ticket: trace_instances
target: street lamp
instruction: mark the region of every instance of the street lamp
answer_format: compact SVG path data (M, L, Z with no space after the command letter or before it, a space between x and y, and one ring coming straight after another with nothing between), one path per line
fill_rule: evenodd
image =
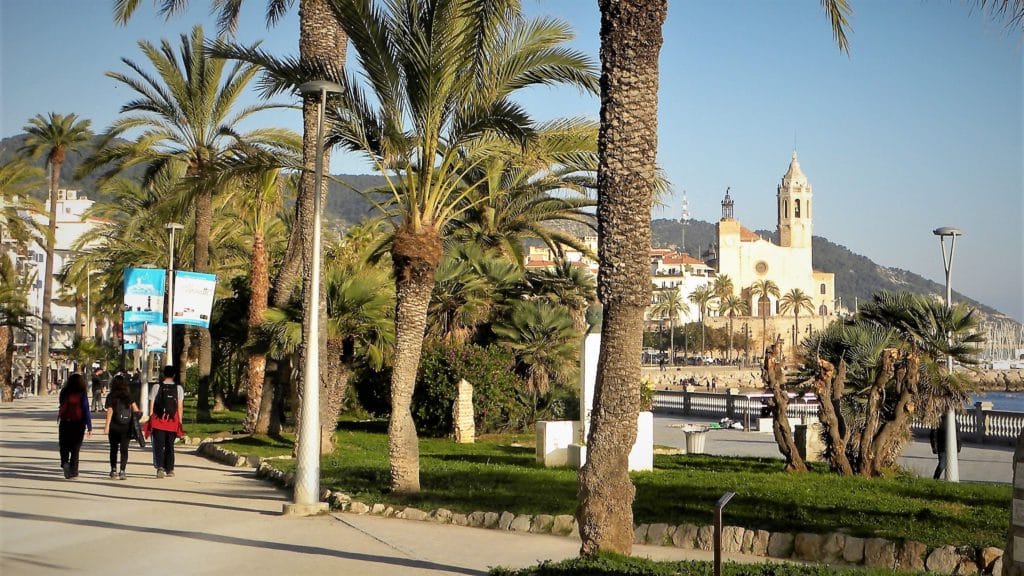
M173 366L173 340L172 336L173 332L172 325L173 303L174 273L174 244L175 231L183 229L185 226L179 223L172 222L165 225L165 229L169 230L169 249L168 270L167 299L167 311L166 316L167 324L167 328L165 360L165 366ZM148 404L148 399L143 398L144 403ZM145 384L142 389L146 389ZM145 354L145 348L142 353Z
M951 310L952 304L951 275L952 263L955 245L955 239L963 233L955 227L941 227L933 230L933 234L940 237L940 248L942 252L945 275L946 299L945 299L947 311ZM946 416L945 443L945 480L952 482L959 482L958 458L956 436L956 411L951 405L947 410ZM946 362L947 366L947 374L951 375L953 368L953 360L951 355L947 354ZM945 240L948 236L951 240L948 258L945 249ZM952 344L952 332L947 332L947 343Z
M299 432L293 502L283 506L283 513L290 515L311 515L326 511L327 505L319 501L320 462L319 373L319 307L321 244L321 204L324 146L323 123L327 94L341 92L341 85L329 81L317 80L301 84L298 89L303 96L318 96L315 179L315 192L313 196L313 230L309 288L306 295L305 310L303 385L301 412L301 428Z

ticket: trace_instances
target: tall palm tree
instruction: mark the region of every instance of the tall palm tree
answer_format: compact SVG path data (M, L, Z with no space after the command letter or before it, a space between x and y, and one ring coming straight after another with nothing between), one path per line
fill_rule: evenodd
M649 304L650 282L639 279L648 277L644 255L649 252L650 226L649 209L656 151L658 60L662 38L661 27L667 11L667 0L638 0L626 3L615 0L599 0L601 15L602 98L598 209L601 271L599 292L606 309L594 411L588 449L588 461L580 475L580 502L577 514L582 538L581 553L591 556L604 549L629 554L633 538L631 502L634 491L627 473L628 454L635 437L635 419L639 410L640 368L643 308ZM830 17L837 42L845 48L844 28L848 11L845 0L821 0Z
M41 392L47 390L49 385L49 376L48 362L50 347L51 321L56 234L57 202L61 169L65 160L67 153L84 148L91 140L90 120L81 120L74 114L63 115L50 112L47 117L38 115L31 119L24 129L28 136L20 151L31 158L45 156L50 174L49 208L45 250L46 254L46 261L43 280L42 325L40 336L40 356L45 367L39 388Z
M706 314L710 304L716 297L712 286L708 285L704 285L697 288L692 291L688 298L691 302L697 305L700 316L701 330L701 356L704 357L705 351L705 322Z
M27 271L19 274L12 260L0 253L0 401L7 402L13 400L13 384L11 380L14 348L13 329L30 331L31 327L27 319L32 316L27 297L31 286L35 280L35 274Z
M713 285L713 291L715 296L721 301L734 293L734 284L730 277L726 274L721 274L715 277Z
M660 291L656 294L654 303L651 309L652 314L661 318L668 318L670 322L670 364L674 366L675 362L674 332L676 324L676 320L682 316L689 316L690 307L684 302L680 288L678 286L671 289Z
M750 296L757 308L757 315L762 318L762 345L761 349L763 354L766 349L767 319L771 314L770 301L771 295L778 299L780 296L780 290L774 281L766 279L755 281L749 288Z
M650 211L656 179L658 59L662 42L661 28L667 13L667 0L642 0L625 3L612 0L598 0L602 16L601 35L602 80L598 180L599 273L597 290L604 309L599 365L588 445L588 460L581 470L577 516L582 540L581 554L592 555L603 549L628 554L633 542L632 503L635 489L627 473L628 455L636 436L636 419L639 414L643 313L651 301L648 255L651 244Z
M785 313L793 312L795 324L795 336L793 344L794 348L797 346L800 335L799 326L799 316L801 311L814 312L813 301L811 297L798 288L793 288L781 297L780 302L780 312Z
M337 0L331 3L357 54L365 74L365 83L341 76L336 69L314 70L292 61L279 61L255 48L234 48L224 53L265 66L272 73L265 83L267 94L290 89L316 73L341 84L336 106L331 109L330 143L364 154L387 179L392 199L394 233L390 244L397 292L395 362L392 377L392 407L388 438L392 489L399 493L419 492L419 456L417 436L410 409L426 323L426 314L436 270L443 255L442 237L451 222L473 206L482 182L467 182L467 172L474 167L464 150L478 148L481 139L495 134L525 142L532 133L531 119L510 98L522 88L544 84L572 83L588 89L597 87L588 57L560 45L572 37L566 24L553 20L523 21L516 0L485 3L483 11L475 0L414 0L371 8L366 0Z
M303 168L300 185L300 192L295 203L296 225L292 229L285 257L273 282L273 302L276 307L284 307L292 295L302 272L309 279L309 269L313 221L313 196L315 192L316 128L318 99L311 95L303 101ZM299 0L299 60L311 66L327 66L340 70L345 64L348 38L332 11L329 0ZM211 0L211 9L217 13L220 32L233 34L237 27L242 0ZM268 27L277 23L294 4L296 0L266 0L266 20ZM125 25L138 7L140 0L114 0L114 20ZM160 15L168 18L185 10L190 0L154 0ZM324 165L330 165L330 150L323 150ZM327 180L319 194L326 194Z
M718 310L723 314L727 315L729 319L729 357L731 358L733 347L733 340L734 334L733 329L734 315L744 315L750 312L746 301L738 295L730 294L722 299Z
M289 131L267 127L239 134L235 127L254 114L277 106L270 103L238 109L239 99L259 70L255 65L242 63L229 64L225 60L208 56L204 49L204 30L196 25L188 35L181 35L177 54L168 39L162 40L159 48L144 39L137 44L157 74L152 74L141 65L126 58L121 60L135 75L111 71L106 74L136 93L138 97L121 107L121 115L103 135L102 146L84 166L89 169L111 163L104 178L134 165L146 165L146 182L165 170L183 169L185 177L178 188L183 194L180 204L192 207L195 222L193 267L200 272L210 272L210 242L213 223L213 197L224 188L219 171L224 157L234 153L240 140L250 146L278 150L280 142L289 140ZM199 329L199 378L198 409L200 416L206 416L209 409L209 389L212 358L212 340L208 329ZM128 131L145 130L135 141L116 140Z

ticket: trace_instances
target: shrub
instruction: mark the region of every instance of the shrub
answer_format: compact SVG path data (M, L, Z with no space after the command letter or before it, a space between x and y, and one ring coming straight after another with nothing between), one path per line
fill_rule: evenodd
M443 436L452 431L452 409L458 382L463 378L473 385L474 420L477 434L507 431L520 431L531 425L532 410L528 399L521 395L525 383L514 372L515 359L512 353L498 346L481 347L476 345L448 345L436 343L425 345L420 364L416 391L413 400L413 414L418 430L428 435Z

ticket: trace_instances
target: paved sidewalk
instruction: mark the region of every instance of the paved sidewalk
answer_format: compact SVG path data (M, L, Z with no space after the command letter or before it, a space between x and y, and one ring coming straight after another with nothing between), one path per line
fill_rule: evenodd
M355 574L396 575L483 574L494 565L524 567L545 559L569 558L578 553L578 542L572 539L345 514L305 518L284 517L279 514L290 495L254 478L253 471L220 466L177 447L175 478L155 479L149 451L132 447L126 482L108 479L108 445L101 428L83 446L80 478L66 481L61 474L57 449L56 402L54 396L0 404L0 574L192 575L197 574ZM710 559L710 553L664 547L636 546L633 553L660 559ZM729 560L758 562L765 559L729 554Z

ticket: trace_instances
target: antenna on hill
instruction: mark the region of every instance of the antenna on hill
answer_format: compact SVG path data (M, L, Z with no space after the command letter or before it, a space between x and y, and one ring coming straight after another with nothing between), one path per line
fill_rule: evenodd
M681 241L680 250L682 254L687 254L685 239L686 233L686 228L690 220L690 215L687 196L685 190L683 190L681 213L680 224L681 222Z

